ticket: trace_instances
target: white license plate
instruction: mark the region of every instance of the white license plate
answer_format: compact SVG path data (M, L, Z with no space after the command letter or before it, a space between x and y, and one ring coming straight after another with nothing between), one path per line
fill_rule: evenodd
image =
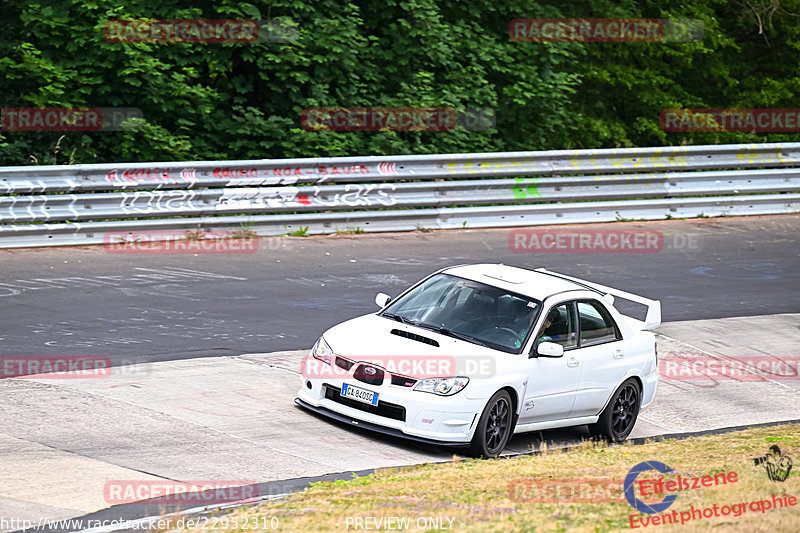
M362 389L345 383L342 387L340 395L344 397L349 398L365 403L373 405L377 405L378 401L378 393Z

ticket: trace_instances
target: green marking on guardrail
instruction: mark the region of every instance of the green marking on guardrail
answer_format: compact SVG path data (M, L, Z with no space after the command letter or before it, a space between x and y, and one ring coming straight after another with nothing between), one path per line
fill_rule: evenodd
M516 185L511 189L516 199L523 199L527 196L538 198L542 198L542 194L538 191L539 177L533 177L531 178L516 178ZM526 182L531 182L526 188L524 186Z

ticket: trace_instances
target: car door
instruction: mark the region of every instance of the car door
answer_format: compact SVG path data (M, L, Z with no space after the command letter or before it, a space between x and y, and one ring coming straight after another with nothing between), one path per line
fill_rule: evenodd
M574 309L574 305L571 301L553 305L544 317L548 317L555 312L563 319L546 330L543 323L536 335L532 350L534 354L539 343L546 341L561 344L565 349L564 355L559 357L530 356L527 362L528 381L518 423L523 424L556 420L567 418L572 410L581 370L578 360L574 356L574 349L577 345L577 322Z
M619 329L610 314L600 301L584 299L576 302L580 335L575 355L578 359L581 370L576 397L570 417L596 416L601 410L617 385L628 371L628 363L625 358L624 345Z

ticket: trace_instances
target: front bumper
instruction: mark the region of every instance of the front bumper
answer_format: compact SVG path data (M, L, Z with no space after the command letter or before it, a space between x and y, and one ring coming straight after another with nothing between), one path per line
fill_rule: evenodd
M318 379L302 379L296 403L326 416L382 433L430 443L453 445L468 444L471 440L478 418L484 407L485 400L470 399L462 391L452 396L441 396L413 390L407 387L391 385L369 385L356 380ZM342 400L338 394L344 382L359 388L378 393L378 407Z
M440 445L444 445L461 448L469 446L469 443L455 443L430 439L409 435L398 430L377 425L362 421L356 420L350 417L334 412L322 407L316 407L307 403L299 398L295 398L295 403L300 406L323 416L364 429L382 434L422 443Z

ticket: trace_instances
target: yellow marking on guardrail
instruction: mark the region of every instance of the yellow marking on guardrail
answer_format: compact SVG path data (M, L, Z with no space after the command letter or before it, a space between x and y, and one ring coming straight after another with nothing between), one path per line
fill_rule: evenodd
M757 156L753 158L753 154L749 154L745 152L746 153L741 153L737 154L737 158L742 160L746 160L750 164L754 163Z
M580 155L580 152L576 150L575 155L571 161L572 164L575 169L580 169L580 165L577 161Z

